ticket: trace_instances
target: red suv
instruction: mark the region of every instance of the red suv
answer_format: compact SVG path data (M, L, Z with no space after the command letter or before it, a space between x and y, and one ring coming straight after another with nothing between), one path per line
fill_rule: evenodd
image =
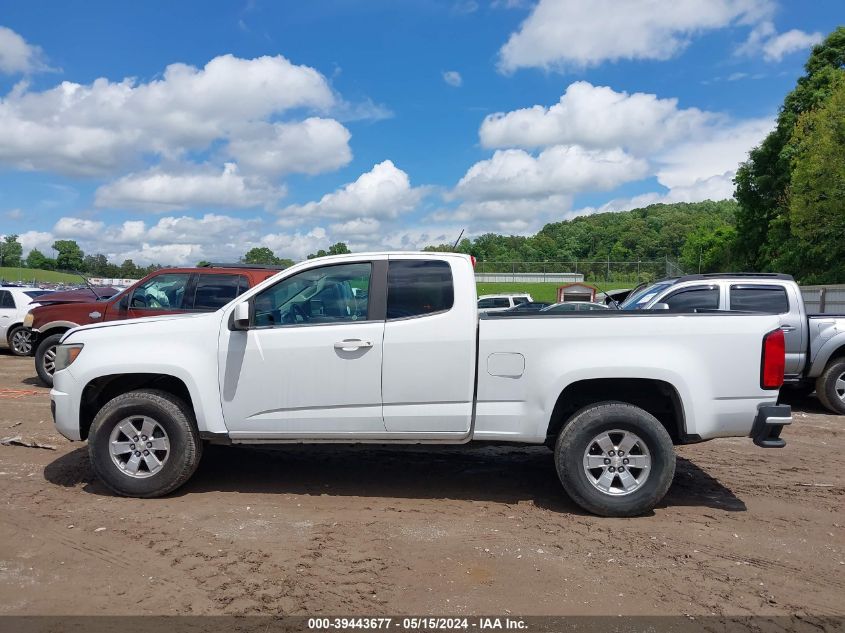
M74 327L99 322L172 314L215 311L249 288L276 274L281 268L244 264L212 264L196 268L167 268L152 273L125 290L109 298L84 302L62 303L37 307L28 313L23 326L30 328L35 349L35 368L40 379L46 386L52 386L56 346L64 333Z

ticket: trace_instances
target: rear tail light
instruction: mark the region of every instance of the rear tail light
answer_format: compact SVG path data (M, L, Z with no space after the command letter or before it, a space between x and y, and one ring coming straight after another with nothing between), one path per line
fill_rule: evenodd
M763 343L761 369L761 387L764 389L778 389L782 386L784 381L785 361L785 343L784 334L781 328L768 333L764 336Z
M475 256L470 256L472 267L475 268L477 260Z

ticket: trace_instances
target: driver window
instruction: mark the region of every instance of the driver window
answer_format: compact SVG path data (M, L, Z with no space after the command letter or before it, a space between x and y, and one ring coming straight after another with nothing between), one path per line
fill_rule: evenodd
M134 309L179 310L183 309L184 297L189 275L185 273L166 273L154 277L136 288L133 292L129 306Z
M254 327L269 327L308 324L325 324L363 320L368 320L368 299L372 265L368 263L355 263L320 267L304 271L283 280L254 297Z

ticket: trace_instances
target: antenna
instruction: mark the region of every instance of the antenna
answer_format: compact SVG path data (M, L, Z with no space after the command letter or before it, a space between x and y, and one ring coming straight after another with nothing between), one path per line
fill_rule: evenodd
M464 233L465 229L462 229L458 237L453 246L453 249L456 249Z

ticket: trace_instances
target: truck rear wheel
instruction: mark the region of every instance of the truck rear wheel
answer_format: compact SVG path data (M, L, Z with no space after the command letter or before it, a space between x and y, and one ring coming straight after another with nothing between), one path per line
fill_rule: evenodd
M189 410L183 402L170 393L154 390L137 390L118 396L108 402L96 415L89 433L89 455L96 474L115 493L124 496L149 498L163 496L185 483L195 471L201 458L202 444Z
M35 366L38 377L45 386L52 387L53 383L53 375L55 368L55 359L56 349L64 333L59 333L47 337L40 341L35 353Z
M821 375L817 378L816 385L816 394L823 406L832 412L841 415L845 415L845 358L840 358L829 363Z
M555 463L559 478L566 492L581 508L600 516L627 517L639 515L649 511L663 498L671 485L675 469L675 457L671 436L656 418L641 408L621 402L605 402L589 406L577 412L564 426L558 437L555 448Z

